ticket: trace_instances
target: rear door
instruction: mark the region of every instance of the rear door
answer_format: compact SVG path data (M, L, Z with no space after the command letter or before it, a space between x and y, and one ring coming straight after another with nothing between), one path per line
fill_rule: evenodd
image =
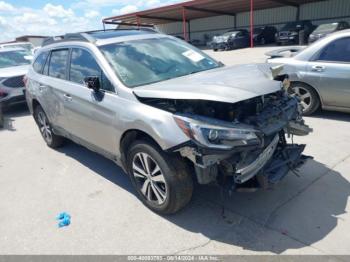
M69 101L65 106L70 122L70 133L79 139L83 140L87 145L91 145L108 153L115 154L116 150L116 139L115 124L116 122L115 113L112 109L116 99L116 95L113 86L103 72L96 59L88 49L80 48L72 48L70 57L69 76L68 90L66 94ZM101 87L101 91L97 93L92 90L87 88L84 83L84 77L95 76L99 77Z
M334 41L326 46L317 56L314 60L308 63L308 74L312 81L318 88L325 106L342 107L350 108L350 37L346 37Z
M64 97L66 86L67 80L67 69L69 49L62 49L52 50L49 55L46 59L45 65L37 79L36 88L40 102L49 118L51 123L54 125L55 129L67 131L68 127L68 120L64 109L65 107L65 97ZM40 70L40 66L36 69L34 62L33 67L35 71L39 70ZM44 57L40 58L44 60Z

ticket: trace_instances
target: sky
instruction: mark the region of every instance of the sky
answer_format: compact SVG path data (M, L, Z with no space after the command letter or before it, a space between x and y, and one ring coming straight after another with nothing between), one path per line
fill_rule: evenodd
M81 31L102 29L102 24L101 20L106 17L128 13L180 2L182 0L52 0L48 1L38 0L12 0L0 1L0 41L8 41L12 40L16 37L24 35L60 35L65 33Z

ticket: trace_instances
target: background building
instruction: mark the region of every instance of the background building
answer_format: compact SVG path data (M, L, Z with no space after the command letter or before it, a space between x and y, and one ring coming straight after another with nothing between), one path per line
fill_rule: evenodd
M137 25L153 25L162 32L172 35L181 36L190 40L198 40L203 43L206 42L214 36L222 33L234 28L244 28L249 29L252 21L256 28L265 25L272 25L279 28L287 22L306 19L312 20L313 24L318 25L324 23L343 20L350 23L350 0L244 0L194 0L172 5L104 19L104 24ZM251 17L251 8L250 3L253 3L253 17Z

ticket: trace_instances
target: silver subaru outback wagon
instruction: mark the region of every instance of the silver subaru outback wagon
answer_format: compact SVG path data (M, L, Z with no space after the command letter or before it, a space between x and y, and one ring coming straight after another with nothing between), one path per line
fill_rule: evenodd
M289 171L298 168L308 158L302 155L305 145L288 143L286 137L294 135L307 135L311 130L303 121L298 99L289 95L286 90L288 83L285 75L278 75L276 67L272 70L265 65L245 65L233 67L226 67L192 46L176 38L140 29L130 30L99 31L66 35L60 39L48 39L37 53L34 62L27 75L26 84L26 100L47 146L54 148L63 145L65 139L69 139L105 156L119 164L130 177L138 195L145 205L154 211L163 214L175 213L186 205L191 199L194 179L200 184L218 184L230 189L255 188L268 188L282 179Z

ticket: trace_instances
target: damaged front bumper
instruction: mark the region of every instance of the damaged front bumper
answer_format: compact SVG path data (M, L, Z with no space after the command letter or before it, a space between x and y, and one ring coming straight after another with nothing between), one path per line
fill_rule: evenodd
M255 181L257 186L263 188L268 188L270 185L275 184L285 177L289 171L293 172L304 163L309 158L302 154L306 145L291 144L287 143L286 136L296 135L303 136L312 132L312 129L305 125L301 117L298 102L293 99L287 99L276 106L268 107L257 115L247 118L247 122L258 132L259 143L252 143L248 141L244 144L240 144L233 147L229 150L221 148L209 147L202 146L193 140L187 144L181 146L176 149L182 156L188 158L194 163L197 179L200 184L208 184L226 180L227 177L231 178L236 188Z
M235 172L234 177L234 182L237 184L243 184L254 177L257 177L257 181L260 187L268 189L269 185L278 183L281 180L287 175L289 171L294 171L298 168L305 163L305 162L309 157L302 154L306 145L287 144L283 146L279 147L279 137L277 136L274 140L263 152L257 159L250 164L240 168Z

